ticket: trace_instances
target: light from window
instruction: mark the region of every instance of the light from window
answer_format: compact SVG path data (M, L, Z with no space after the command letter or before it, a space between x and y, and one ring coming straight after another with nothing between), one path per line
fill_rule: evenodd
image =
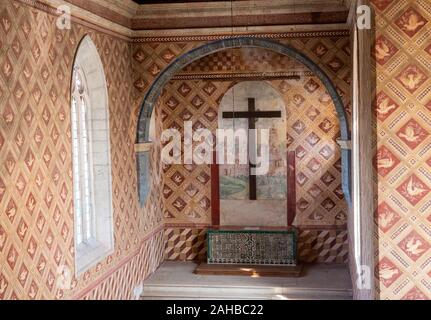
M71 87L71 126L72 144L73 178L74 231L75 239L75 269L77 275L87 270L113 252L114 244L111 181L110 145L109 128L109 113L107 87L102 63L96 47L88 35L81 41L74 63Z
M92 163L89 150L90 146L88 127L89 118L87 115L88 110L87 105L88 98L87 93L85 79L80 71L79 67L75 67L73 77L74 81L73 86L71 118L72 116L72 134L73 156L74 185L76 221L76 243L79 247L83 244L89 243L94 236L94 212L92 202L92 197L93 181L91 173Z

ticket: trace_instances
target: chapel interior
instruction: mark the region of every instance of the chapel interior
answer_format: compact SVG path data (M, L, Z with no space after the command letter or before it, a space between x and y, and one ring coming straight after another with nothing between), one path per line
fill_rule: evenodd
M85 299L246 299L427 300L431 298L431 0L233 0L229 1L179 0L5 0L0 2L0 300Z

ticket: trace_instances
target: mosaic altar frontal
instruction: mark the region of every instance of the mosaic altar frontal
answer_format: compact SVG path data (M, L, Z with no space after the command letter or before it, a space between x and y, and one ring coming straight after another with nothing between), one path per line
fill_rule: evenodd
M267 230L208 230L208 249L207 264L245 264L268 265L276 265L295 266L297 263L297 230L293 228L286 230L279 230L275 231Z

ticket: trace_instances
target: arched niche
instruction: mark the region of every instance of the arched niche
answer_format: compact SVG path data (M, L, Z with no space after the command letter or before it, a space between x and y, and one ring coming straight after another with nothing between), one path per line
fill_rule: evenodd
M345 109L341 98L335 86L329 77L318 65L302 52L288 45L264 39L260 39L249 37L238 37L214 41L198 47L178 57L174 60L163 70L157 76L147 92L143 100L138 118L136 142L138 147L136 148L140 189L141 204L145 201L146 196L148 192L148 168L149 148L146 147L149 141L149 131L151 116L154 108L165 84L179 71L194 61L216 52L234 48L261 48L269 50L291 57L304 65L320 79L334 103L339 123L341 136L339 143L341 147L342 173L342 185L344 194L348 203L351 204L351 167L350 132Z
M264 81L241 81L232 86L224 95L220 102L218 116L218 129L223 129L227 132L232 131L239 143L225 143L222 151L218 150L219 192L220 196L219 207L220 226L256 226L287 227L287 145L286 106L282 96L273 86ZM260 168L266 173L258 174L252 180L248 158L240 161L241 156L248 156L247 150L251 147L247 138L241 138L240 132L248 132L249 129L256 129L257 154L267 160L257 159ZM240 163L228 163L228 152ZM268 141L263 140L262 129L267 130ZM255 200L251 200L252 193L250 189L254 189ZM262 148L262 144L267 144L267 153ZM256 112L251 120L251 112ZM262 166L262 162L266 162L267 166ZM233 117L229 117L232 113L237 114ZM266 213L262 217L262 212Z

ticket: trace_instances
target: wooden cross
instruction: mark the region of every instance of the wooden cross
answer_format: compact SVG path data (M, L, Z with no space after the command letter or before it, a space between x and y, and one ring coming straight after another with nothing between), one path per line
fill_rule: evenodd
M248 130L255 129L255 124L258 118L281 118L281 111L256 111L255 106L255 98L248 98L248 111L223 112L222 117L226 119L243 118L248 118ZM249 200L256 200L256 176L250 171L257 166L249 162ZM257 153L257 149L256 142L254 137L249 139L249 150L253 150L255 156Z

